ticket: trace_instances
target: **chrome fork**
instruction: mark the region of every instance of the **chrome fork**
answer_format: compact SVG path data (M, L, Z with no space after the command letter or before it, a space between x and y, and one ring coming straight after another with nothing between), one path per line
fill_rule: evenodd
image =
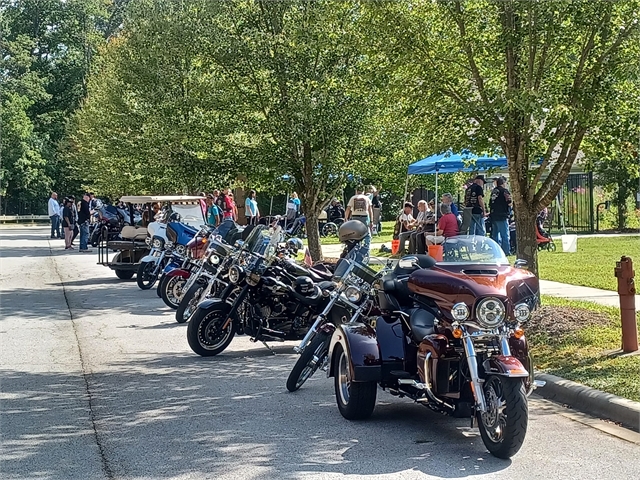
M474 345L471 337L463 327L463 342L471 378L472 387L478 410L483 413L486 412L486 403L482 387L482 383L478 373L478 363Z

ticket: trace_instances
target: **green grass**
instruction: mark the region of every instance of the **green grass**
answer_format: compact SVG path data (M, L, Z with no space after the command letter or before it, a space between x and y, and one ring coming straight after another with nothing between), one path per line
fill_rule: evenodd
M372 243L386 243L390 244L393 236L393 232L395 221L387 221L382 223L382 230L379 235L372 235ZM335 235L334 237L325 237L321 238L322 245L332 245L341 243Z
M616 263L622 255L627 255L634 259L636 263L635 271L640 272L640 236L628 236L624 237L616 237L578 238L578 251L574 253L562 253L561 237L554 238L558 251L552 252L542 251L538 253L540 278L565 283L609 290L617 290L617 282L613 272Z
M610 352L620 348L621 341L620 313L618 308L608 307L589 302L567 300L555 297L543 296L542 305L551 307L551 314L556 311L569 317L571 312L571 323L563 333L551 335L547 332L536 330L533 323L528 336L536 369L578 382L591 387L640 402L640 356L608 356ZM598 322L589 323L597 315ZM576 319L584 318L582 326ZM636 318L640 325L640 312Z

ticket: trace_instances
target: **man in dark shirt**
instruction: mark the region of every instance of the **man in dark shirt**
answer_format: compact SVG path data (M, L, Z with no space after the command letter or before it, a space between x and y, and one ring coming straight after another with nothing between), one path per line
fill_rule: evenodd
M328 218L331 223L339 219L344 220L345 216L345 210L337 199L333 199L329 208L328 209Z
M78 223L80 231L80 243L79 252L85 253L92 252L88 247L89 230L90 212L90 203L91 198L89 193L84 193L83 197L81 201L80 210L78 213Z
M494 178L494 188L491 193L489 208L490 206L491 235L492 239L501 245L506 256L510 254L509 228L508 221L512 200L509 191L504 186L504 180L502 177Z
M465 196L465 207L472 207L472 220L469 232L470 235L476 235L485 236L486 233L484 224L486 215L486 209L484 201L484 189L485 181L484 176L478 175L467 189Z

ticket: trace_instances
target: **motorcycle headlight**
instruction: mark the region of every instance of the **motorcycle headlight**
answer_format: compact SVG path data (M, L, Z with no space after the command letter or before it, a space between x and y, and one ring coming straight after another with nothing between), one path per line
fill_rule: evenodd
M529 320L531 313L530 307L525 303L519 303L514 308L514 319L518 322L523 323Z
M220 262L220 258L218 255L214 254L211 254L209 258L209 262L214 265L218 265Z
M161 249L163 247L163 243L164 243L161 239L157 238L154 238L152 244L153 247L157 249Z
M151 237L146 237L145 239L145 243L148 245L151 245Z
M360 291L357 287L353 286L349 286L345 291L345 295L349 301L353 303L358 303L356 302L360 301L362 295Z
M459 321L463 321L468 319L470 312L468 306L464 303L461 302L454 305L451 310L451 314L454 320Z
M229 270L229 281L234 284L236 284L240 282L242 275L242 270L240 267L233 265Z
M483 300L478 304L476 311L477 320L480 325L485 328L492 329L500 325L504 321L505 315L505 308L503 303L499 299L490 297Z

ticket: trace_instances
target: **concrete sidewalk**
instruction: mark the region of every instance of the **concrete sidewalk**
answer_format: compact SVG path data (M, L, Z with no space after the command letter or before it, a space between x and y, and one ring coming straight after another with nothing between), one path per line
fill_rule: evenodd
M574 300L588 301L608 306L619 307L619 297L616 291L612 291L599 289L588 287L580 286L545 280L540 280L540 288L542 294ZM640 310L640 295L635 295L636 310Z

